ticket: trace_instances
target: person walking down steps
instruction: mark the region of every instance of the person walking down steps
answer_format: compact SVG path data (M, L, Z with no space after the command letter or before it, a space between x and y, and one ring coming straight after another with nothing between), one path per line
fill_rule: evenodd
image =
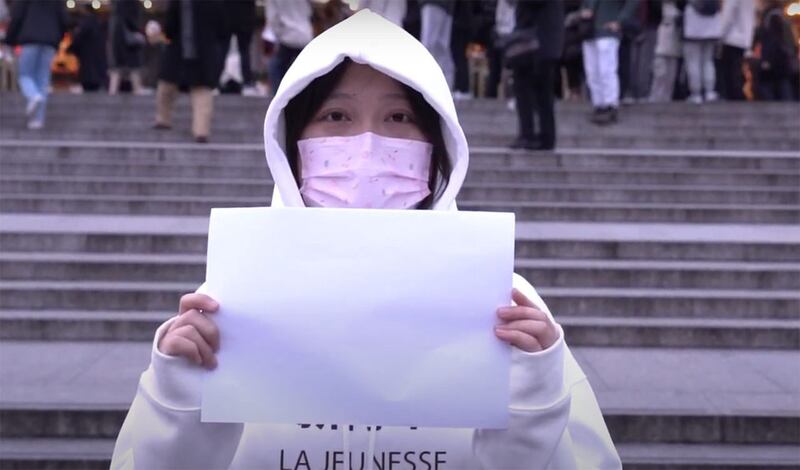
M170 0L168 7L165 28L165 32L170 41L161 59L160 75L156 93L156 121L153 127L157 129L170 129L172 125L172 111L181 86L189 88L192 108L192 133L197 143L208 142L213 111L213 90L218 84L224 63L225 51L224 42L228 31L225 19L225 4L223 0L206 0L202 1L180 0Z
M51 64L67 27L65 3L47 0L26 0L14 2L11 9L11 16L5 39L6 43L12 46L21 46L18 68L18 77L19 87L26 99L27 129L36 130L44 128L47 98L49 94L51 75Z

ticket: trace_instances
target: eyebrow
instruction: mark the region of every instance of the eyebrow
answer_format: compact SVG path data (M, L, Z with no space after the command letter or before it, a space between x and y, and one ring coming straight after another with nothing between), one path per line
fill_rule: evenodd
M337 99L355 99L355 94L351 94L342 92L333 92L328 96L328 100ZM402 93L388 93L381 96L380 99L382 100L399 99L407 101L408 99L406 95Z

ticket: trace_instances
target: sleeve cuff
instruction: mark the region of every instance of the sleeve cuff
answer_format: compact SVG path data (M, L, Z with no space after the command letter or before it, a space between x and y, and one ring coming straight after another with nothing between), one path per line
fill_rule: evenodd
M205 370L182 357L171 356L161 353L158 349L158 343L176 317L173 317L161 325L157 330L153 341L150 367L143 374L142 381L150 395L159 403L168 408L179 410L195 410L201 407L201 387Z
M559 337L555 343L545 350L532 353L527 353L514 347L512 351L510 393L510 408L515 409L527 410L545 408L559 401L564 393L564 352L565 346L563 330L560 325L556 325L558 329Z

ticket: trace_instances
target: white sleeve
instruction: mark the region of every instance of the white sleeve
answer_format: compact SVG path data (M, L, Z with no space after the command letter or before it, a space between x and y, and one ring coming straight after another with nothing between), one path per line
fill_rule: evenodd
M136 395L117 439L112 458L111 469L144 469L148 470L169 469L227 469L234 456L243 428L243 424L200 423L201 382L205 370L183 358L164 355L157 348L158 341L167 330L174 317L161 325L155 335L150 366L141 376Z
M515 348L512 353L509 428L497 430L475 430L473 442L474 453L484 469L530 470L551 469L621 469L620 461L589 383L565 343L562 330L559 325L559 340L544 352L526 353ZM549 310L530 284L522 278L515 275L515 286L550 315Z

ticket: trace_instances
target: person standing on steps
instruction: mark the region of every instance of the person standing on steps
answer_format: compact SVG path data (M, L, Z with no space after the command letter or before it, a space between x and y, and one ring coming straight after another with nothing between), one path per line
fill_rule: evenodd
M725 1L722 6L721 20L722 24L721 34L722 40L720 80L720 90L724 99L734 101L741 101L745 100L744 91L744 77L742 69L744 54L752 48L754 38L756 11L756 4L754 0Z
M142 29L143 6L139 0L115 0L112 4L112 12L109 26L110 30L109 56L110 61L108 93L115 96L119 91L123 74L127 74L130 80L134 94L146 94L149 90L144 89L139 69L143 62L142 57L143 49L147 42L146 37Z
M67 28L67 17L64 3L47 0L26 0L14 2L11 8L11 16L5 39L6 43L12 46L21 46L21 53L18 60L18 77L19 87L26 99L27 129L36 130L44 128L46 104L51 82L51 65L57 49Z
M586 20L591 20L593 31L590 38L583 42L584 68L594 110L591 116L592 122L601 125L617 122L620 97L620 84L618 70L620 41L622 30L622 24L628 22L636 11L639 0L584 0L580 15Z
M688 77L690 93L689 102L699 104L715 101L719 99L716 89L716 73L714 58L717 46L722 35L721 0L687 0L684 12L684 62Z
M455 79L455 65L451 49L451 42L453 23L453 16L455 4L454 0L419 0L421 21L420 41L437 61L443 72L451 91L454 89Z
M206 143L209 138L213 108L213 96L212 91L218 84L224 63L225 55L224 41L228 30L225 19L225 3L221 0L169 0L165 28L165 35L170 41L162 55L159 79L156 94L156 116L155 129L170 129L172 125L172 112L180 87L188 87L191 95L192 113L192 133L197 143Z
M558 62L562 54L564 39L564 5L562 1L549 1L545 2L519 2L516 7L515 22L515 31L534 29L538 37L539 47L534 59L528 63L513 69L514 89L519 128L519 134L516 140L510 144L512 148L535 150L552 150L555 146L556 140L555 99L555 75ZM535 135L533 118L534 110L538 118L539 134Z
M509 376L495 385L508 387L507 425L501 429L410 427L333 423L318 426L266 423L210 423L201 421L201 383L208 370L216 367L218 354L236 345L219 330L220 306L203 288L181 297L176 314L157 329L152 345L150 367L142 374L135 397L116 440L111 469L251 469L302 468L483 470L494 469L545 470L622 469L621 463L587 377L572 354L560 326L532 285L515 273L507 306L486 311L486 333L511 356ZM380 210L456 211L456 197L468 172L469 148L447 83L433 56L412 36L375 13L362 10L314 39L297 57L267 109L263 129L265 154L275 185L271 206L331 212L345 207ZM392 291L395 298L403 299L404 287L387 277L381 287ZM342 449L340 465L325 463L330 449ZM315 342L289 338L292 347L320 349ZM319 327L351 328L332 315ZM441 278L442 289L465 289L456 280ZM297 303L319 294L312 290L295 294ZM462 329L460 315L451 319L454 333ZM234 386L229 397L232 403L242 398ZM356 385L373 389L378 383ZM459 392L455 386L449 392L456 398ZM440 338L445 346L453 338ZM293 464L283 465L285 455ZM347 184L339 184L343 173Z

